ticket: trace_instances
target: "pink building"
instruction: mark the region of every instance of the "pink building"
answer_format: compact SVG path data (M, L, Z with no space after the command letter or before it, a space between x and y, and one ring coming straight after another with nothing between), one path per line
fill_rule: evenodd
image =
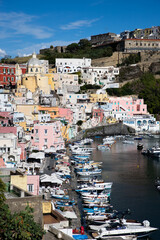
M26 151L27 143L25 142L18 142L18 147L22 148L21 149L20 161L21 160L26 160L26 155L27 157Z
M39 195L39 175L27 175L27 190L33 194L34 195Z
M32 135L32 145L36 147L39 150L45 150L43 149L54 147L56 150L65 148L64 147L64 142L63 138L61 134L61 122L59 121L54 121L56 122L47 123L35 124L34 127L34 132Z
M17 127L13 126L14 127L1 127L0 125L0 133L12 133L16 135L17 137Z
M145 104L143 99L135 99L131 97L109 97L109 103L112 103L112 111L119 111L117 112L123 111L127 111L129 115L133 116L134 115L148 114L147 109L147 105Z
M97 122L101 123L103 119L104 115L104 111L100 108L96 109L93 109L93 110L92 114L94 119L98 121Z
M70 109L66 108L60 108L58 109L59 111L59 117L64 118L70 122L68 123L72 123L73 119L73 113Z
M13 114L10 112L0 112L0 125L2 126L7 125L5 126L13 124Z

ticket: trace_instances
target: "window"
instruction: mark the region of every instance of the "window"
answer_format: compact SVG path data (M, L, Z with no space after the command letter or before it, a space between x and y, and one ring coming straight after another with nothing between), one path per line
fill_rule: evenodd
M34 130L36 131L36 134L38 134L38 129Z
M3 77L3 81L6 82L6 77Z
M34 192L34 185L32 184L28 184L27 187L28 191L30 192Z
M14 74L14 69L11 69L11 73Z
M7 80L10 81L10 77L7 77Z
M31 67L31 72L33 72L33 69Z
M13 76L11 79L12 83L14 80Z
M7 69L3 68L3 72L5 75L6 71L6 70Z
M38 68L36 68L36 72L38 72Z
M39 143L37 142L39 142L39 138L35 138L35 142Z
M47 143L47 139L44 139L44 142Z
M45 134L46 136L48 131L47 129L46 129L44 130Z

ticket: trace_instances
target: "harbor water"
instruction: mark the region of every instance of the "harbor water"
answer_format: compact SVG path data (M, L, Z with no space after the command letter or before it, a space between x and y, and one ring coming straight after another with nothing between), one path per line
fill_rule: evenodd
M97 150L97 146L97 145L102 143L102 138L95 138L92 147L96 148L93 152L92 157L94 161L103 161L102 174L102 179L105 181L112 181L113 183L112 191L111 196L111 203L116 210L123 211L130 209L131 215L125 217L135 219L140 221L147 220L149 221L152 227L156 227L160 229L160 193L156 188L154 184L156 177L160 176L160 159L155 159L142 155L141 151L137 150L137 140L134 141L134 144L123 144L121 140L116 140L116 143L112 145L111 150ZM160 144L160 139L156 138L151 139L143 139L144 149L155 146L156 144ZM152 233L150 239L153 240L160 240L160 230L159 230L154 233Z

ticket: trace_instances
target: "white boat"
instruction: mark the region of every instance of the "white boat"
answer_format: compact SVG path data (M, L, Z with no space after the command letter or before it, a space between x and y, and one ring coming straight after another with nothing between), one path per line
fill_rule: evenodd
M102 170L100 169L96 169L98 170L87 171L81 172L77 172L78 175L83 176L89 176L99 174L101 174Z
M88 220L92 220L90 221L94 220L92 221L97 220L106 220L110 218L113 214L114 213L92 213L94 214L87 215L86 218Z
M81 146L82 145L87 145L93 143L93 139L89 138L86 138L80 141Z
M121 142L124 144L134 144L134 141L130 140L125 140Z
M152 232L157 230L157 228L150 227L150 222L146 220L145 220L141 226L137 225L126 225L118 223L110 223L108 227L102 228L96 233L91 234L93 235L95 239L107 239L108 237L121 236L131 235L135 235L139 237L143 237L147 236Z
M98 150L110 150L110 147L108 145L104 144L100 144L97 146Z
M88 152L92 152L94 148L83 148L82 146L76 145L71 145L70 147L71 151L81 151Z
M125 225L130 225L139 226L143 225L141 223L135 220L120 219L118 218L116 219L110 219L105 221L105 223L99 225L93 224L94 225L89 225L89 228L94 231L97 231L101 229L102 228L108 227L110 223L121 223L121 222Z
M89 191L98 190L111 189L113 183L111 182L107 182L109 183L98 183L88 184L84 184L78 187L78 190L81 191Z

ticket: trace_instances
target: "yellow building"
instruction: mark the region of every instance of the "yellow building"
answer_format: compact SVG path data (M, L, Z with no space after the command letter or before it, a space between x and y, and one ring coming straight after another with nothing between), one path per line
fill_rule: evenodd
M69 130L70 126L68 125L66 126L62 126L61 130L62 136L62 137L68 141L69 139Z
M48 83L50 86L52 91L53 90L55 89L54 84L54 74L53 73L49 73L45 75L48 77Z
M21 112L24 113L25 116L27 120L38 120L38 105L34 104L30 105L32 104L17 104L17 112Z
M90 101L91 103L102 102L108 102L109 100L107 93L103 94L90 94Z
M42 113L49 113L51 118L53 119L59 117L59 112L58 107L50 107L40 106L39 104L38 109L38 111Z
M13 185L17 186L17 187L22 189L26 191L27 191L27 175L23 174L18 174L20 175L11 175L11 183L10 181L11 185Z
M27 66L27 73L22 75L22 80L21 84L26 87L26 88L32 92L34 92L38 89L42 90L44 93L49 94L51 89L51 87L48 83L48 78L45 74L45 68L44 66L38 58L37 59L35 52L32 56L32 58L28 61Z
M53 69L49 69L49 73L56 73L57 72L56 68L51 68Z

